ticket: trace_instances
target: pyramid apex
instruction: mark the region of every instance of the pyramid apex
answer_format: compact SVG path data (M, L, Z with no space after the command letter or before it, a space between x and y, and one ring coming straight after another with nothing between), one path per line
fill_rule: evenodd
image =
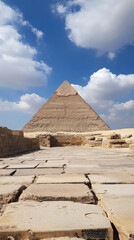
M66 96L73 95L77 95L77 92L71 85L68 81L64 81L56 91L57 96Z

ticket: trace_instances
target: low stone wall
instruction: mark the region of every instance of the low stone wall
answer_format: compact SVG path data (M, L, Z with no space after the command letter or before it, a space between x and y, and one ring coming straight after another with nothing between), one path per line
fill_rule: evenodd
M41 134L37 136L37 138L39 141L40 146L43 147L51 147L51 135L49 134Z
M41 146L45 147L66 146L82 146L110 148L130 148L131 152L132 151L134 150L134 129L121 129L119 130L102 131L83 133L71 133L67 132L57 133L37 132L31 133L24 133L25 136L30 138L35 137L39 139L40 145Z
M83 146L98 147L102 146L102 138L97 136L95 137L90 137L86 135L78 134L70 134L58 133L53 135L51 134L41 134L36 136L39 140L40 146L43 147L48 147L65 146Z
M39 140L36 138L25 138L22 131L14 130L13 131L9 129L4 127L0 127L0 157L4 157L9 155L21 153L33 150L39 149Z
M85 145L85 136L79 135L70 135L62 134L59 134L55 135L51 135L51 147L58 146L81 146Z

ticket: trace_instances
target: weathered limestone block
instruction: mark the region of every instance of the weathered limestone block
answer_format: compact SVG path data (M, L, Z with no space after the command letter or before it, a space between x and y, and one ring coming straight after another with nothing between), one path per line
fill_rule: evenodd
M12 184L13 185L17 185L19 184L27 186L31 184L34 180L35 176L33 175L29 176L2 176L4 177L0 176L0 186L3 185L8 184L8 185Z
M121 139L121 135L120 134L112 133L114 134L109 134L107 135L107 139Z
M129 151L134 151L134 144L131 144L129 148L131 150Z
M132 134L128 134L123 136L124 139L129 138L133 137L132 136Z
M51 147L51 135L49 134L39 134L41 135L37 135L37 137L39 140L40 146L47 147Z
M88 140L95 140L95 136L90 136L85 138Z
M81 184L32 184L24 191L20 197L20 200L27 200L46 201L62 201L62 200L66 201L70 201L86 203L95 203L94 197L87 185Z
M89 141L86 141L86 146L93 147L101 147L102 146L102 142L101 141L97 141L93 140L95 141L91 140L87 140Z
M119 148L117 147L121 148L120 147L122 148L124 146L125 147L129 147L129 143L128 145L125 140L121 139L110 139L104 138L102 142L102 147L105 148Z
M123 144L114 144L113 143L112 148L129 148L129 144L127 143Z
M70 134L58 133L60 134L52 135L51 136L51 145L52 147L57 146L81 146L85 145L85 136L76 134Z
M16 164L12 164L7 167L7 169L33 169L37 167L38 166L38 162L36 163L29 162L31 163L27 164L22 164L24 163Z
M23 131L16 130L12 130L12 135L20 136L23 137L24 136Z
M15 176L23 176L32 175L39 176L37 175L42 175L47 174L45 175L49 174L47 175L54 174L61 174L63 173L63 169L61 168L43 168L39 169L35 168L31 169L32 168L28 169L19 169L15 172Z
M101 199L104 196L108 196L112 198L116 198L119 197L117 198L128 197L133 197L134 195L134 184L93 184L92 187L93 187L93 191L95 192L97 197L99 198L97 199Z
M4 204L15 201L17 196L18 196L18 194L22 192L25 188L25 186L21 184L4 184L2 185L1 183L0 188L0 204Z
M44 163L45 162L39 163L40 164L36 167L39 168L63 168L65 166L64 162L60 161L59 162L55 162L51 161L52 162L48 162Z
M125 197L121 198L117 197L115 198L107 197L103 197L102 195L101 204L101 205L107 214L109 219L113 223L117 230L119 235L119 239L122 240L130 240L134 239L134 206L133 201L134 203L134 197Z
M25 138L23 137L23 133L22 131L14 130L13 131L9 129L2 127L0 127L0 157L9 156L7 155L15 154L28 151L39 149L39 143L38 139L31 139Z
M95 140L98 141L102 141L103 139L103 137L96 137Z
M0 134L3 134L12 135L12 130L9 129L5 127L0 127Z
M100 206L89 204L85 204L62 201L49 201L45 202L25 201L26 202L20 201L22 202L12 203L7 206L3 214L0 219L0 239L7 240L7 236L12 236L16 239L34 239L42 239L56 237L75 237L87 239L102 239L113 240L113 233L111 225L108 219Z
M126 172L110 172L112 173L108 173L92 174L88 175L88 177L90 180L92 184L131 184L133 183L134 185L134 175L130 174Z
M52 184L59 183L64 183L64 184L68 183L72 184L75 183L79 184L77 183L87 183L88 185L89 181L84 175L85 174L61 174L59 175L39 175L39 176L36 181L37 184L45 184L52 183L50 184L54 183Z

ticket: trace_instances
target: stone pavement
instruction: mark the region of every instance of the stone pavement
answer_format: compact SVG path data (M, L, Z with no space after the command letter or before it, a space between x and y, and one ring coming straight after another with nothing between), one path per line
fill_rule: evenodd
M105 239L110 240L114 239L117 240L134 239L134 153L129 153L128 149L109 149L82 147L59 147L55 148L45 148L38 151L13 157L1 158L0 161L0 240L56 240L95 239L101 240Z

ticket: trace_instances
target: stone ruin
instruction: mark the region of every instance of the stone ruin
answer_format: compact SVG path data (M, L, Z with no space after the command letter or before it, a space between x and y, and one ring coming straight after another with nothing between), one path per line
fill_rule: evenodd
M24 127L22 130L26 137L35 137L39 139L40 146L46 147L63 146L87 146L92 147L115 148L129 148L133 151L134 137L131 133L127 135L127 130L125 135L121 133L116 133L116 131L110 131L109 127L91 107L85 102L71 85L65 80L61 85L55 92L49 100L39 110L33 117Z
M112 131L107 125L79 95L69 84L68 82L64 82L51 98L35 115L32 119L23 129L24 132L15 130L10 130L3 127L0 128L0 240L88 240L134 240L134 137L134 130L130 129Z
M0 127L0 157L2 157L10 155L14 155L20 153L22 153L39 149L39 142L37 138L25 138L23 132L21 131L15 130L11 130L5 127Z

